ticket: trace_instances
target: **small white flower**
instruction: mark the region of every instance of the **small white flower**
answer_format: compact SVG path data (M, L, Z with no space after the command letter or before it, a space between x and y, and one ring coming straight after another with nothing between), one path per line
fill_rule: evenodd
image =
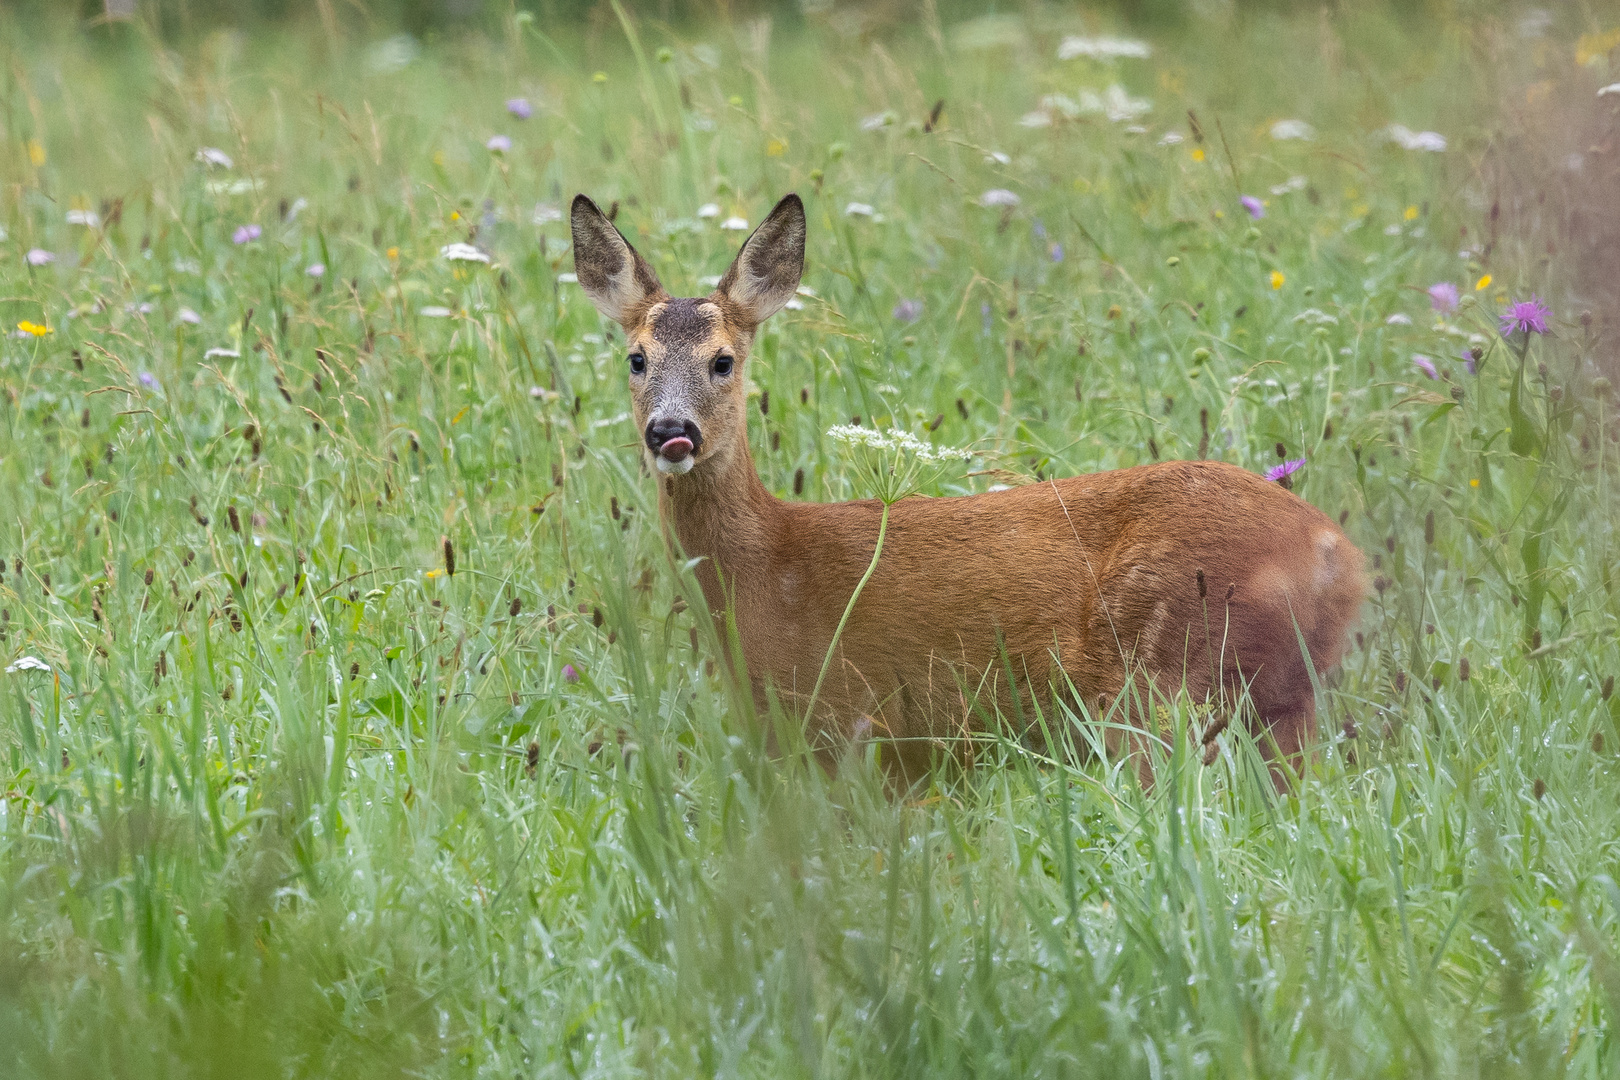
M1386 321L1386 325L1397 326L1407 326L1412 325L1413 321L1409 316L1403 313L1395 313L1388 317Z
M1022 201L1016 193L1006 189L996 188L987 190L981 194L978 200L980 205L987 208L1000 207L1017 207Z
M1050 94L1042 97L1039 103L1041 109L1050 115L1073 119L1078 118L1082 113L1082 106L1063 94Z
M1447 147L1447 141L1444 136L1432 131L1414 132L1402 125L1396 124L1386 129L1384 133L1389 139L1408 151L1443 152Z
M1597 96L1600 98L1611 94L1620 95L1620 81L1604 86L1597 91Z
M1047 127L1052 124L1052 118L1050 114L1044 111L1037 110L1023 115L1019 121L1020 126L1028 128L1038 128Z
M263 186L260 181L245 178L232 181L218 180L205 182L205 191L213 195L241 195L253 193L259 190Z
M210 147L203 147L196 152L195 158L198 162L211 166L215 166L226 169L234 168L234 161L228 154L218 148Z
M1279 196L1303 189L1308 185L1308 179L1300 174L1292 177L1284 183L1273 186L1269 189L1271 194Z
M540 203L535 206L531 220L534 225L541 226L563 220L563 213L559 208L544 203Z
M200 325L201 319L198 313L189 307L181 307L177 313L177 317L180 322L191 325Z
M1152 103L1145 99L1133 98L1118 84L1112 84L1101 95L1089 90L1082 91L1079 106L1080 112L1105 115L1111 122L1122 122L1136 119L1152 110Z
M1185 141L1184 136L1177 132L1169 131L1164 134L1158 141L1158 145L1163 146L1171 146L1178 145Z
M885 112L868 116L860 121L860 129L867 132L879 130L893 125L898 119L897 115L890 110Z
M814 298L820 296L814 289L806 284L800 284L795 291L799 295Z
M1295 119L1285 119L1275 122L1270 129L1270 135L1272 139L1280 141L1295 140L1312 140L1315 136L1315 130L1309 123Z
M490 263L490 257L471 244L456 242L442 247L440 253L441 257L449 261L458 262L474 262L486 264Z
M1067 36L1061 41L1057 54L1058 60L1069 60L1083 58L1104 60L1122 58L1148 58L1151 54L1151 48L1146 42L1116 37L1095 37Z
M1011 157L1005 153L997 151L991 151L985 154L984 160L986 164L994 164L1006 167L1011 164Z
M317 262L309 265L305 271L306 275L312 278L319 279L323 277L326 272L326 267L324 263Z
M733 231L747 231L749 227L749 223L746 219L739 216L732 216L721 222L720 227L722 230Z
M66 224L95 228L100 226L101 220L98 214L92 210L68 210L65 215Z
M1297 322L1305 322L1315 325L1338 325L1338 318L1315 308L1308 308L1296 315L1292 321Z
M784 304L784 308L788 310L792 310L796 311L805 309L802 301L795 298L789 300Z
M719 217L721 213L721 207L716 203L711 202L701 205L696 212L696 216L700 219L714 219Z
M231 359L240 358L240 350L220 347L215 347L207 350L204 355L204 359L226 358Z
M308 200L300 196L290 205L283 219L284 224L290 224L294 223L301 212L308 207Z
M844 212L846 216L857 217L865 217L870 218L874 216L875 211L871 205L859 202L851 202L846 205Z
M11 674L24 671L40 671L48 673L52 670L49 665L37 657L25 655L20 657L6 668L6 673Z
M448 307L436 305L424 306L419 312L423 317L434 318L448 318L453 316L454 312Z
M486 149L493 153L500 154L510 152L512 148L512 140L504 134L497 134L490 137L486 143Z
M576 284L578 280L577 274L573 273L560 273L556 279L559 284Z

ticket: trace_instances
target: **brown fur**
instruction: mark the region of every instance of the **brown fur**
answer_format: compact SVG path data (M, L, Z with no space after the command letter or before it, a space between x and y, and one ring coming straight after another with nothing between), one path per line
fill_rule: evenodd
M1231 705L1246 689L1261 720L1283 756L1295 759L1311 741L1315 695L1300 638L1319 674L1337 666L1365 590L1361 554L1326 515L1283 488L1235 466L1211 462L1167 462L958 498L906 498L893 506L881 559L852 612L810 725L812 737L833 744L868 725L900 742L908 773L927 759L930 745L961 753L962 734L981 729L986 714L1032 719L1036 702L1051 723L1055 700L1079 697L1094 717L1120 701L1130 723L1151 728L1150 691ZM734 613L749 677L760 695L770 685L788 704L806 702L849 599L871 560L883 506L874 500L835 504L791 503L772 497L760 483L748 448L742 366L762 309L775 310L798 282L803 250L803 207L790 195L747 242L717 293L701 301L671 301L659 286L640 296L629 271L591 294L606 313L621 313L630 348L646 355L648 375L631 380L636 418L643 428L674 400L703 431L696 463L689 473L658 478L661 517L685 555L705 557L697 571L710 610ZM734 355L735 378L707 376L712 356ZM662 316L681 306L680 333L659 333ZM576 199L576 251L581 251L580 202ZM630 265L646 266L626 243Z

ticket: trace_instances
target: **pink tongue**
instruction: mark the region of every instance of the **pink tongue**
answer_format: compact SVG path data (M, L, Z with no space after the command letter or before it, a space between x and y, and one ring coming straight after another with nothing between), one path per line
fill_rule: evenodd
M693 446L692 441L684 437L676 437L663 442L659 452L664 458L672 462L679 462L683 460L691 453Z

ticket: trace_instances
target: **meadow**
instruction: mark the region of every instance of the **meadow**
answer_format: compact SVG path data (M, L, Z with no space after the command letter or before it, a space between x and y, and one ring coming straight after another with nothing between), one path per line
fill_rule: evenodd
M164 39L137 25L4 20L0 164L0 412L0 1066L8 1077L655 1076L1608 1077L1620 1070L1620 762L1613 283L1583 279L1554 218L1607 157L1599 141L1551 149L1556 132L1616 122L1620 34L1583 6L1548 17L1465 3L1423 13L1365 4L1294 14L1210 6L1164 26L1040 6L987 16L808 5L803 16L672 26L613 1L574 26L510 11L491 32L419 40L341 20ZM1094 752L1094 717L1053 715L1051 745L988 731L967 767L896 793L874 744L856 745L831 772L788 739L772 754L683 566L666 556L625 390L622 334L596 314L571 277L567 199L589 192L678 294L703 293L774 200L793 189L810 210L807 290L764 331L749 364L752 448L767 487L783 497L837 500L871 493L834 424L884 425L973 456L928 486L934 496L1164 459L1209 457L1284 476L1367 551L1373 586L1344 669L1320 692L1320 750L1280 794L1241 729L1206 742L1190 703L1166 704L1154 785ZM1550 307L1547 332L1500 332L1502 311L1536 295Z

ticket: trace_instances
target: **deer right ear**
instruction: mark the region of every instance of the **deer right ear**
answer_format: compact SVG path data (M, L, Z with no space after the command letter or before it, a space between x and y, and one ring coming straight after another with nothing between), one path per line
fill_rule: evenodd
M580 285L601 314L625 326L665 293L653 270L592 201L583 194L577 194L571 206L571 223L576 273Z

